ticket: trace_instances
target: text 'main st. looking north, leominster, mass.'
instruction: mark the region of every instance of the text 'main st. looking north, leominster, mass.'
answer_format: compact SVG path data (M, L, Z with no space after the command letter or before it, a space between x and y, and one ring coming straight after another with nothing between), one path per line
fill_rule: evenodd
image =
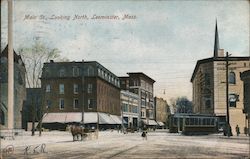
M69 20L67 21L72 20L72 21L79 20L134 20L138 18L136 17L138 16L129 14L117 15L100 15L94 14L90 16L89 16L85 14L76 14L72 16L68 15L54 15L56 14L50 15L45 15L43 14L39 15L34 15L28 14L24 15L24 20Z

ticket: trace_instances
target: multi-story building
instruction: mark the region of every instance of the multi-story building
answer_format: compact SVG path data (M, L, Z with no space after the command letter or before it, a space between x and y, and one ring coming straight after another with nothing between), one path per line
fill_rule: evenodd
M23 102L26 98L26 93L25 72L25 66L22 60L21 56L17 55L15 51L13 51L14 55L14 129L18 129L22 128L22 118L21 113L23 105ZM8 88L8 46L7 46L0 55L0 120L0 124L3 128L7 127L8 119L8 106L7 101L8 96L7 92Z
M167 122L168 117L170 114L170 109L167 103L167 101L162 98L154 97L155 109L155 119L157 122L159 126L163 126L167 124L168 120Z
M124 126L128 128L138 129L139 123L139 98L138 94L133 93L128 91L122 90L121 91L121 107L122 111L121 113L124 121Z
M100 114L104 113L110 115L121 116L120 95L120 85L118 77L96 61L68 62L57 62L51 61L48 63L44 63L44 65L41 80L43 96L43 104L45 112L54 113L59 113L63 114L71 112L75 112L76 116L80 115L81 122L85 123L87 121L84 121L85 117L84 113L91 112L101 112ZM46 118L45 121L49 121ZM100 116L100 121L102 118ZM104 117L108 117L107 115Z
M245 123L247 124L244 126L249 128L250 124L249 116L250 114L250 70L246 70L248 71L245 71L240 75L241 79L242 80L244 84L243 83L244 87L243 85L244 95L244 104L243 113L247 114L246 115L246 119L249 121Z
M129 76L127 77L120 77L121 85L121 89L124 90L128 90L138 95L139 97L139 127L149 126L154 126L158 124L155 121L154 110L155 110L154 106L153 89L153 85L155 81L153 79L141 72L135 72L133 73L128 73Z
M215 40L214 51L214 56L210 58L203 59L198 61L195 67L194 71L192 75L191 81L193 85L193 96L194 112L197 113L213 114L219 117L219 121L221 124L226 123L226 109L227 111L226 89L227 85L226 81L226 60L230 61L229 62L229 79L228 77L229 85L229 112L230 124L232 128L233 133L235 134L235 128L238 124L242 133L246 118L242 111L243 107L243 83L240 79L240 73L250 68L250 57L235 57L231 56L226 58L224 54L224 50L219 48L219 38L216 24Z

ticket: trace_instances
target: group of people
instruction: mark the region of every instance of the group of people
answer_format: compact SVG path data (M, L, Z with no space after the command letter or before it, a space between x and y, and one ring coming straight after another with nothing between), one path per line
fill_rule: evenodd
M238 125L236 125L236 128L235 128L237 136L239 136L240 133L240 129ZM246 136L249 135L249 131L247 127L244 127L244 133Z

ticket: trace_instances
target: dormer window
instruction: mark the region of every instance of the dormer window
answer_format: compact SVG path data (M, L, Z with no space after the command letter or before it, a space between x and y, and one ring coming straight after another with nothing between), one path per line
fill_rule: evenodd
M65 69L60 69L59 74L60 77L64 77L65 75Z
M75 77L79 76L79 68L77 67L73 67L73 76Z

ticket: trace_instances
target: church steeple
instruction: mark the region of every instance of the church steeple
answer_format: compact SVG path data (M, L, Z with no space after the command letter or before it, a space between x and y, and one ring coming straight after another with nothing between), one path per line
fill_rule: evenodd
M214 48L214 57L218 57L218 50L220 49L219 44L219 38L217 26L217 18L216 20L215 31L215 35Z

